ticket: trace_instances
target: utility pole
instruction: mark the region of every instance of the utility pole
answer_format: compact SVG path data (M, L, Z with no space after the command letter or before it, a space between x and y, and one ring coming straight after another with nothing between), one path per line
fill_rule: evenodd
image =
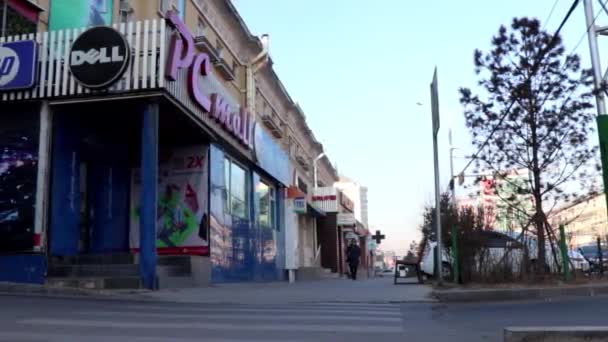
M608 116L606 110L606 99L605 95L606 89L604 89L605 81L604 73L601 67L598 45L597 39L599 35L608 35L608 27L599 27L595 25L595 18L592 4L592 0L583 0L588 37L589 48L593 74L597 111L597 121L599 140L602 168L602 175L605 194L608 189ZM608 194L606 200L608 204Z
M608 34L608 28L599 28L595 25L595 21L592 3L592 0L583 0L588 36L588 41L594 79L594 86L596 90L600 90L605 82L601 66L597 38L598 34L602 34L604 35ZM596 100L598 116L606 115L605 93L601 91L596 91Z

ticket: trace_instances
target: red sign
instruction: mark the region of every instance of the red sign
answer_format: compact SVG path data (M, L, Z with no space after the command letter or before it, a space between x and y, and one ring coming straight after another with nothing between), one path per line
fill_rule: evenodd
M342 192L340 192L340 203L344 209L345 209L350 212L354 212L354 202L349 198Z

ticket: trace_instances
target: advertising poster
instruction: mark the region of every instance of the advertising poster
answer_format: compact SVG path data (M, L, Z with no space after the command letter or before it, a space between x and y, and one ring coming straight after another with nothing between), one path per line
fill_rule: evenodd
M16 251L29 251L33 249L34 243L34 212L36 188L38 153L38 139L39 131L38 126L39 116L28 113L5 113L19 115L3 115L0 127L0 253Z
M156 246L158 254L209 255L207 183L208 178L207 167L207 146L199 145L173 149L169 151L161 152L158 187L157 232ZM137 251L139 247L139 197L141 185L139 169L134 169L132 174L131 199L130 247Z
M50 5L49 30L57 30L69 28L75 28L91 26L108 25L112 24L113 4L113 0L51 0Z

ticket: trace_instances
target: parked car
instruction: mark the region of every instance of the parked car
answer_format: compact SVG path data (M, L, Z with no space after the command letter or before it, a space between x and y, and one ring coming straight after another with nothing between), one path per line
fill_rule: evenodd
M597 244L589 244L587 245L579 246L578 251L585 261L587 262L588 266L587 270L594 271L598 271L600 262L599 259L600 253L598 252L598 248ZM608 245L601 245L602 251L601 255L603 260L604 269L608 271Z
M584 256L580 251L576 250L569 250L568 253L569 258L575 270L581 270L587 272L590 268L590 263L586 260Z
M487 230L475 233L479 235L479 239L488 250L488 260L493 260L497 262L501 261L508 249L512 250L512 256L516 259L522 259L523 253L521 252L523 245L518 241L509 235L494 231ZM420 265L423 273L428 276L434 276L435 259L432 251L438 244L434 241L429 241L426 245L423 252ZM453 279L452 255L444 248L442 254L442 273L443 279ZM517 261L514 265L521 265Z

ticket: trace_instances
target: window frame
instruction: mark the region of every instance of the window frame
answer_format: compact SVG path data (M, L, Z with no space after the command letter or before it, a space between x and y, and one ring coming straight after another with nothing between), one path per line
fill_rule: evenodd
M278 205L277 190L275 185L271 182L265 179L260 178L260 184L264 184L268 190L268 211L269 224L264 226L274 229L273 230L279 231L278 220ZM261 195L260 197L260 207L258 210L258 220L261 226L261 221L260 219L262 215L261 208Z
M224 156L224 176L225 180L224 203L224 212L229 214L234 217L247 220L251 220L250 207L251 209L249 194L250 181L249 178L249 171L247 167L231 158ZM244 176L243 193L244 208L243 212L244 216L238 215L235 212L232 201L233 197L233 186L232 182L233 166L235 166L242 171Z
M205 31L207 27L206 24L201 16L199 16L197 20L196 35L197 36L204 36Z

